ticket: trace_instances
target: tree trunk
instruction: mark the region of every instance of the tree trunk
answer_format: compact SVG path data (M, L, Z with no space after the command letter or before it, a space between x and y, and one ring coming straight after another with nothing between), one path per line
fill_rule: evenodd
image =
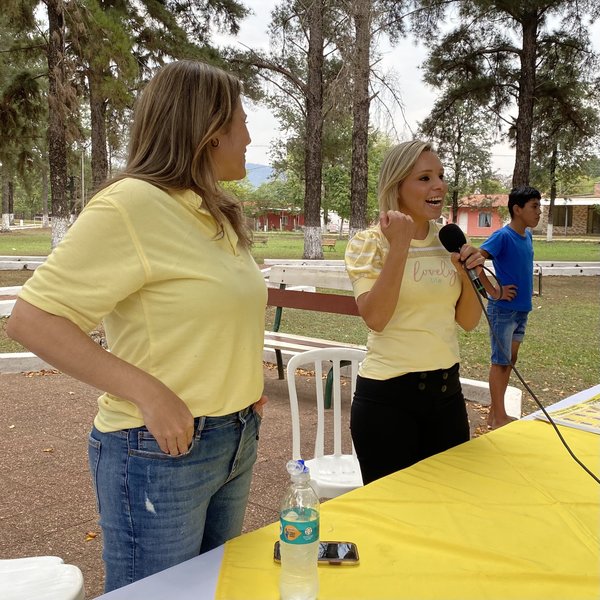
M8 186L8 182L4 177L2 185L2 218L0 226L0 232L6 232L10 231L10 224L8 208L8 199L9 193Z
M309 38L308 63L308 73L306 93L306 136L304 213L305 219L304 242L304 259L320 259L324 257L321 245L321 224L320 220L322 173L322 141L323 119L323 48L324 44L323 23L323 0L313 0L310 4L308 10Z
M50 226L50 223L48 211L48 173L45 165L42 169L42 227L46 228Z
M65 89L67 84L65 72L63 0L47 0L49 31L48 51L47 55L49 84L48 97L49 110L48 119L48 141L51 197L52 197L52 221L51 248L56 247L66 233L69 222L69 202L66 194L67 170L66 122Z
M92 71L88 75L88 80L90 99L91 141L91 157L92 183L94 190L98 187L106 180L108 173L108 163L106 133L106 103L99 91L102 74Z
M521 67L519 83L518 114L516 124L515 164L512 182L513 187L525 185L529 183L533 121L534 98L536 67L538 16L536 12L532 12L522 21L523 35L523 43L520 57Z
M357 231L367 228L368 165L368 134L370 101L369 86L370 64L371 24L371 14L372 0L355 0L353 4L355 31L355 42L353 68L354 87L353 100L352 164L351 173L351 197L350 238Z
M458 219L459 201L459 197L458 199L459 194L457 188L455 188L452 193L452 223L457 223Z
M451 203L452 207L452 223L457 223L458 218L459 202L459 193L460 171L460 165L455 163L454 182L453 181L452 201Z
M558 153L557 145L555 144L553 148L550 163L550 179L551 183L550 192L550 201L547 218L547 235L546 237L547 241L552 241L553 231L553 209L555 204L556 192L557 187L556 182L557 152Z

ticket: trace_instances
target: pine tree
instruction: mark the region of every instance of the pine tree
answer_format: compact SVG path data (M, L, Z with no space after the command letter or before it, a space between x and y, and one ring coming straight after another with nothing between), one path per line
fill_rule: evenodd
M433 48L428 62L431 77L437 80L440 86L447 81L456 99L469 98L488 108L495 116L499 128L504 124L512 131L516 153L512 182L514 186L529 183L532 138L534 127L534 107L541 94L537 79L539 66L548 54L569 40L587 37L586 21L600 16L600 6L596 0L582 0L577 3L565 0L459 0L451 5L457 7L459 25L445 35ZM439 24L445 13L436 1L435 14L424 12L417 14L416 30L423 35ZM550 30L551 19L555 19L559 26L554 32ZM510 111L515 105L517 110L516 118L511 118ZM421 3L426 7L431 7L432 2L427 0Z
M10 14L0 15L0 48L4 49L0 54L0 137L3 141L0 147L0 174L3 184L2 229L8 229L12 223L9 188L16 176L29 175L23 179L27 183L31 181L31 174L35 167L39 165L39 157L44 148L47 108L45 100L44 78L41 76L45 73L39 48L42 41L29 33L25 35L16 35L14 30L15 20Z

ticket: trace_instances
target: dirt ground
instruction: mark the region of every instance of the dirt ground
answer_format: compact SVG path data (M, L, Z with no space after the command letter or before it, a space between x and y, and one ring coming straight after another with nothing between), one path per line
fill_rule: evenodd
M96 408L97 390L57 372L0 375L0 559L40 555L56 555L79 567L83 572L87 599L95 598L103 592L103 568L101 556L102 537L99 527L87 464L87 436ZM250 531L277 520L279 503L287 483L286 462L291 456L291 434L287 382L278 380L276 368L265 363L265 390L270 399L265 409L258 457L243 531ZM307 430L302 442L303 452L309 452L314 443L315 419L311 409L314 380L308 372L298 378L302 428ZM487 409L472 402L467 402L473 437L485 433ZM347 408L342 414L348 419Z

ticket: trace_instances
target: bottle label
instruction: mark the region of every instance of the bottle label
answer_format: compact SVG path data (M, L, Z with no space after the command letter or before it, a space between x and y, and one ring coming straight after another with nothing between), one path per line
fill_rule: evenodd
M282 512L280 520L280 540L285 543L297 545L313 543L319 541L319 515L314 509L304 508L291 508Z

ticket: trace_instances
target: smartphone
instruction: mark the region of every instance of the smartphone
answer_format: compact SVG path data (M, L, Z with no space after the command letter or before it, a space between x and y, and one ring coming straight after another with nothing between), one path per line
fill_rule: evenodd
M319 543L318 562L339 565L355 565L359 563L359 556L356 544L351 542L331 541L322 541ZM280 549L280 543L278 539L274 546L274 558L275 562L281 562Z

